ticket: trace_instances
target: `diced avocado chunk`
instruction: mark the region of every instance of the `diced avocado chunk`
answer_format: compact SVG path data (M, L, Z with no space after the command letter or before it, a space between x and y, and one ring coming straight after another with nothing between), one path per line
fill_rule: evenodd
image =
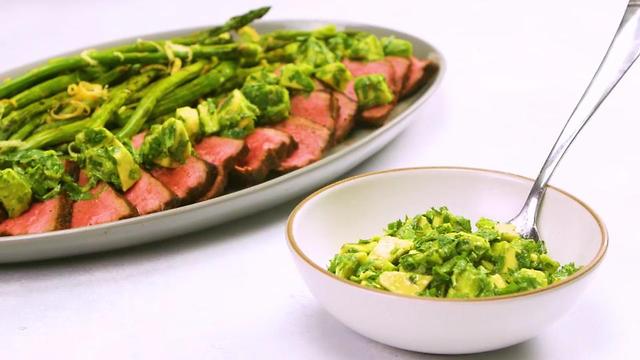
M376 288L381 288L377 280L378 277L381 272L390 271L395 271L398 269L392 263L386 260L378 258L373 259L369 258L363 261L358 269L354 275L350 277L350 280L361 283L363 285Z
M247 99L259 109L260 113L256 121L260 125L275 123L283 120L289 117L291 106L289 92L282 86L255 82L245 83L241 90Z
M464 270L454 273L452 280L452 286L448 289L447 297L454 298L464 298L477 297L488 287L489 283L487 275L483 272L475 268L471 265L468 265Z
M379 60L385 57L382 45L379 40L375 35L362 33L357 35L353 40L347 52L347 56L351 59L369 61Z
M349 43L352 41L346 34L341 32L327 39L326 40L327 47L335 54L337 58L336 60L340 60L347 56L348 51L349 47Z
M500 234L501 240L506 241L512 241L520 238L520 235L517 233L515 225L507 223L497 223L495 227L496 231Z
M190 157L192 152L192 146L190 138L184 122L174 118L170 118L161 124L156 124L151 127L145 137L139 152L143 163L149 166L158 165L164 167L170 167L174 168L184 164L188 157Z
M486 218L481 218L476 222L476 226L479 230L483 229L488 230L496 230L496 222L490 219Z
M424 252L412 250L399 258L399 265L401 270L409 272L424 273L434 266L442 264L443 260L438 251L430 251Z
M384 76L380 74L373 74L371 75L367 75L356 77L354 87L358 101L359 106L366 108L387 104L393 102L394 96L388 85Z
M280 85L291 89L309 92L313 91L315 87L314 83L310 76L309 76L314 68L306 64L287 64L281 68Z
M546 272L550 273L554 273L560 266L559 262L556 261L546 254L540 254L537 259L537 266Z
M541 287L547 286L548 282L547 277L544 272L532 269L523 268L514 273L512 281L520 286L521 290L525 290L534 289Z
M255 129L255 120L260 113L259 109L249 101L247 99L240 90L235 89L228 95L220 106L216 114L218 118L218 122L222 131L223 136L235 138L244 138Z
M375 241L370 241L372 242L362 243L347 243L341 246L340 253L348 253L363 252L368 254L375 248L378 243Z
M194 140L198 138L201 132L200 127L200 120L198 110L190 107L183 107L176 109L176 118L184 122L186 131L189 135L190 139Z
M339 62L335 62L323 66L315 70L314 75L315 77L331 87L336 90L340 91L344 91L347 85L352 78L352 75L346 67L345 65Z
M265 59L271 63L280 62L291 62L295 61L298 54L298 51L300 47L300 42L293 42L288 44L283 47L270 51L265 54Z
M490 245L488 240L480 236L474 234L462 232L459 232L455 235L459 241L458 247L462 251L471 251L479 255L483 254L490 250Z
M200 103L197 108L200 122L200 127L204 135L207 136L216 133L220 130L220 125L218 121L218 117L216 115L216 107L213 99L208 99Z
M413 248L413 242L409 240L400 239L395 237L388 236L384 236L380 238L377 244L369 254L369 258L374 259L381 259L393 262L401 256L406 253Z
M32 191L27 181L14 170L9 168L7 169L0 170L0 201L10 218L16 217L25 212L30 206L32 198Z
M367 253L346 253L336 255L331 261L328 270L332 273L339 277L344 279L348 279L355 274L361 264L363 264L367 259Z
M494 274L489 277L489 280L495 288L500 289L501 289L507 286L507 285L504 279L501 275L497 274Z
M276 85L280 82L280 77L273 72L270 68L266 67L260 67L259 70L252 71L246 78L244 84L263 83L263 84Z
M107 182L115 186L120 190L125 191L129 188L140 178L141 172L140 168L129 149L110 132L104 128L88 128L76 135L74 142L69 145L69 152L73 160L77 161L86 172L92 182L99 180Z
M506 241L499 241L501 242L494 243L491 248L491 255L497 258L498 272L501 273L505 273L518 268L517 251L515 247L510 243Z
M382 37L381 42L385 56L411 57L413 53L413 48L411 42L401 39L395 38L394 36Z
M417 295L425 289L431 280L432 276L395 271L387 271L381 273L378 278L378 282L386 289L394 293L409 295Z
M320 67L336 61L336 57L327 47L324 42L313 37L309 37L304 41L302 42L299 48L296 63L307 64L314 68Z

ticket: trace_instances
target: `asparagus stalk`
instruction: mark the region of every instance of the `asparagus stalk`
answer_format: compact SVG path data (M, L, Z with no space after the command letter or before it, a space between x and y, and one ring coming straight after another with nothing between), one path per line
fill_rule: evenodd
M30 120L10 137L9 140L22 140L29 136L35 129L43 123L46 116L45 114L34 118Z
M33 69L23 75L0 84L0 99L12 96L21 91L50 77L63 72L76 70L85 67L99 65L104 65L109 67L127 64L159 64L166 63L170 60L169 55L163 52L145 53L123 53L111 50L94 51L81 55L51 60L50 62L38 68ZM176 48L172 51L174 56L183 60L200 59L209 59L213 56L223 60L232 59L247 58L251 59L259 56L261 48L254 44L233 44L209 45L204 46L194 45L190 47Z
M72 71L87 65L86 61L77 55L76 57L52 60L40 67L35 68L20 76L12 80L6 81L0 84L0 99L12 96L19 92L52 76L67 71Z
M17 130L23 126L26 121L42 113L47 111L57 104L62 101L68 96L65 91L58 94L31 104L19 110L14 111L4 118L0 119L0 140L5 140Z
M149 83L158 73L150 71L134 77L126 81L123 86L112 92L109 100L102 105L93 113L91 117L55 128L40 132L26 139L23 148L28 149L40 148L47 146L51 146L71 141L75 138L76 134L85 129L91 127L102 127L125 102L129 96Z
M65 58L55 59L40 67L36 68L17 78L0 84L0 100L14 95L21 91L50 77L65 71L71 71L91 65L91 61L81 56L73 56ZM153 56L149 57L141 56L139 61L135 61L136 56L128 57L122 53L133 52L149 52L158 51L158 55L164 55L151 43L139 42L134 44L117 47L109 50L105 50L100 54L95 54L91 58L100 63L111 64L144 63L149 64L166 62L166 55L157 57ZM265 15L271 7L262 7L238 16L234 16L222 25L207 30L183 37L176 38L171 41L177 44L190 45L216 37L226 32L238 29ZM95 56L102 60L92 58ZM219 55L208 55L209 57Z
M142 98L135 111L123 128L118 131L116 135L121 138L129 138L136 134L142 127L150 115L158 100L163 96L177 87L198 75L204 67L204 62L198 62L184 68L172 75L160 80L146 96Z
M264 16L270 9L270 7L263 7L249 11L244 14L232 17L222 25L211 28L211 29L171 40L172 42L185 45L188 45L206 41L207 38L215 37L226 32L239 29Z
M132 70L134 70L134 66L128 65L119 66L114 68L100 76L92 82L103 85L109 85L119 81L125 78L131 74Z
M36 128L33 132L33 134L37 134L41 132L62 127L62 126L73 123L79 121L79 119L73 118L71 119L59 120L52 122L47 123L45 120L45 123ZM46 119L46 115L44 115L45 117ZM64 109L63 112L64 114Z
M22 108L34 102L51 96L59 92L67 89L68 85L79 82L82 79L78 73L72 73L74 74L62 75L44 82L32 87L13 97L9 100L0 105L0 118L1 118L14 110Z
M222 62L206 74L176 89L173 93L169 94L161 99L151 113L151 117L154 118L164 115L180 107L192 104L199 98L204 96L214 91L223 83L235 75L236 65L231 62Z
M231 38L227 36L220 36L230 31L239 29L264 16L270 9L270 7L261 7L240 15L230 18L225 24L184 36L171 39L167 41L162 40L158 41L139 41L133 44L127 44L110 49L121 53L130 52L152 52L161 51L162 47L168 42L176 44L184 45L205 44L203 45L224 44L231 42Z
M17 110L22 108L27 105L60 92L65 93L68 86L81 80L89 80L89 78L99 74L87 74L73 73L75 74L63 75L37 85L15 96L4 105L4 113L8 114L13 110ZM131 67L127 66L118 67L104 73L100 76L94 82L99 84L106 85L123 77L128 73ZM3 108L0 104L0 120L2 117ZM27 126L34 123L35 122L28 122ZM64 108L61 113L67 113ZM24 129L19 135L24 134Z

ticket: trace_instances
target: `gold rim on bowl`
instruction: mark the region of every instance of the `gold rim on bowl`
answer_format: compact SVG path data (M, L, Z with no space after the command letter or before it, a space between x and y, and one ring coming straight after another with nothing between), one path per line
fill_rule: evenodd
M608 232L600 216L587 204L573 195L557 187L548 185L548 187L570 198L583 207L595 220L600 230L601 238L599 250L594 258L587 264L582 267L579 271L567 278L542 288L512 294L495 296L464 299L459 299L428 297L422 297L399 294L363 286L335 276L311 260L299 247L294 238L292 229L295 218L301 208L308 202L324 192L340 185L363 178L389 173L422 170L452 170L485 173L504 176L534 182L531 178L507 172L477 168L448 166L438 166L434 167L419 167L401 168L363 173L330 184L316 191L308 196L297 205L291 213L287 221L286 236L290 247L303 261L322 274L343 283L365 291L371 291L383 295L425 301L466 302L471 302L505 300L550 291L573 282L589 273L599 265L605 254L608 246Z

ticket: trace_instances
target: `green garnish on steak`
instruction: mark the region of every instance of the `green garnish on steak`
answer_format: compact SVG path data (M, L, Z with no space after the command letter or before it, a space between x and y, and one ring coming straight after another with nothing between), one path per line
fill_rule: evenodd
M476 231L472 230L470 221L463 217L454 215L445 207L431 209L423 214L390 223L382 235L352 243L344 244L337 255L331 260L328 270L339 277L365 286L405 295L446 298L472 298L503 295L541 288L562 280L573 274L581 268L573 263L561 265L549 256L543 242L521 238L515 231L513 225L496 222L482 217L476 224Z

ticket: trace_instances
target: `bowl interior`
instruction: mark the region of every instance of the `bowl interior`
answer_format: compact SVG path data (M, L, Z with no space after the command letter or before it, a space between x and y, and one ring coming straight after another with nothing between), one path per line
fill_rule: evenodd
M455 213L471 219L472 225L482 216L501 221L508 221L520 208L529 191L532 180L514 175L484 170L457 168L419 168L394 170L349 179L329 186L306 199L292 216L290 227L290 239L315 268L324 269L343 243L350 242L380 234L388 223L405 216L412 216L423 212L432 207L446 206ZM539 221L539 230L548 248L550 255L562 263L573 262L579 265L586 265L595 261L604 250L606 243L606 230L597 217L588 207L567 193L552 187L547 190Z

